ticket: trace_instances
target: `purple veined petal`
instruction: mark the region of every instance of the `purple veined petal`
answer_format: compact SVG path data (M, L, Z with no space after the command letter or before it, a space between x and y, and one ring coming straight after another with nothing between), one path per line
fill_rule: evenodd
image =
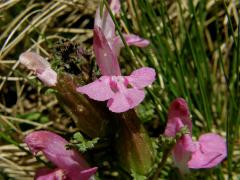
M152 84L155 79L156 73L154 69L152 68L147 67L143 67L143 68L138 69L132 72L130 76L126 76L127 80L128 80L129 84L131 84L134 88L141 89L151 84Z
M192 123L190 118L190 114L188 106L186 102L183 98L178 98L176 99L172 102L168 111L168 118L169 120L175 118L180 118L184 125L187 125L191 133L192 129Z
M95 54L97 63L100 69L101 74L104 75L110 76L111 75L117 75L115 76L121 75L120 67L118 61L117 57L113 54L113 52L110 47L107 40L104 35L102 31L99 27L95 27L94 30L93 47Z
M127 45L131 46L132 45L139 47L145 47L149 45L150 44L149 40L144 39L136 35L132 34L123 34L123 36L127 44ZM121 48L125 47L124 46L124 42L123 44L121 37L120 39L120 36L115 36L111 43L109 44L111 44L111 48L116 56L118 57L120 53Z
M86 162L80 154L79 154L74 150L67 150L65 146L69 143L68 142L60 136L54 133L47 131L35 131L35 132L28 134L25 138L25 142L28 146L31 152L32 152L36 155L41 150L48 160L49 160L58 167L58 168L63 170L66 175L72 179L81 179L81 171L86 170L90 167L88 165Z
M212 133L208 133L200 136L198 143L198 149L192 154L192 158L191 159L188 163L189 168L197 169L200 168L211 168L218 165L227 155L227 149L225 139L220 136L216 134Z
M55 86L57 82L57 73L52 69L51 68L49 63L41 56L33 52L24 52L26 53L22 53L19 58L21 64L22 64L28 68L28 69L33 71L42 82L46 85L52 87L50 86Z
M42 169L38 169L34 178L36 180L66 180L68 179L65 175L63 170L61 169L56 169L54 170L46 168L40 168Z
M109 100L107 106L108 104L109 110L111 110L112 112L119 113L124 112L135 107L142 102L145 96L145 94L143 90L140 90L132 88L131 89L127 89L123 92L120 91L116 93L115 94L112 99Z
M37 77L46 85L50 87L55 86L57 83L57 73L53 70L50 68L46 68L43 72L39 73L37 73Z
M85 94L90 98L99 101L105 101L113 97L114 96L114 92L112 90L110 86L110 78L112 77L107 76L103 76L93 82L81 87L78 87L77 90L79 92Z

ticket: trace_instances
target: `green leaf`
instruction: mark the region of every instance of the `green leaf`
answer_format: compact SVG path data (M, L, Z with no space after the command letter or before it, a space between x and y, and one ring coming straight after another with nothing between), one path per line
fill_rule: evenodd
M89 140L85 139L83 135L79 132L78 132L73 135L73 139L70 142L70 144L68 144L68 147L75 147L81 152L85 152L89 149L95 148L94 147L97 143L99 139L98 137L91 140Z

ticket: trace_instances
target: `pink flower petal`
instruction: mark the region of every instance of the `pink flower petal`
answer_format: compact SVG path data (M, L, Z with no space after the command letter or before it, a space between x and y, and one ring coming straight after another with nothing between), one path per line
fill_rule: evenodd
M187 166L187 162L190 160L192 152L194 152L196 148L195 145L192 140L191 135L187 134L185 134L179 139L173 149L173 155L176 166L177 166L182 174L186 173L189 171ZM176 118L175 120L176 124L174 128L177 131L174 133L181 131L179 130L184 127L184 125L181 120ZM174 134L174 135L175 136L177 134ZM166 131L165 132L166 134Z
M81 177L82 179L80 180L89 180L89 177L93 176L96 172L98 168L96 167L92 167L94 168L91 168L81 171Z
M55 86L57 82L57 73L53 70L51 68L49 63L44 58L37 54L33 52L24 52L26 53L22 53L19 58L20 63L21 63L25 66L30 70L32 70L43 83L48 86Z
M98 27L101 28L102 31L106 39L109 41L115 37L115 25L109 13L106 8L104 8L102 18L100 15L100 7L98 7L95 15L94 28ZM110 8L113 14L113 15L119 12L121 4L120 4L119 0L111 0L110 4Z
M129 103L131 109L139 105L144 99L145 95L144 90L140 90L132 88L130 90L129 88L125 95L126 96Z
M227 154L226 143L224 138L217 134L213 133L207 133L202 135L201 135L199 139L199 144L200 142L202 151L207 152L215 152L217 151L222 154L225 155Z
M108 41L115 37L115 25L109 13L106 8L104 8L102 18L100 15L100 7L98 7L95 15L94 28L97 27L101 28L102 31ZM114 15L120 11L120 7L121 5L119 1L120 0L111 0L110 5L109 5L111 10L113 14Z
M37 180L61 180L66 179L68 178L64 175L64 171L60 169L50 170L52 169L43 168L42 169L38 169L37 171L34 179Z
M169 109L168 114L168 120L170 120L176 118L180 118L183 124L187 126L188 126L188 127L191 133L192 129L192 123L190 117L189 109L187 104L185 100L182 98L178 98L172 102Z
M150 43L150 41L142 38L136 35L132 34L124 34L124 36L125 40L128 45L134 45L138 47L145 47L149 45Z
M74 150L67 150L65 146L69 143L66 140L54 133L47 131L36 131L26 136L25 141L29 148L35 155L41 150L46 157L46 158L56 165L59 169L61 169L65 172L67 176L74 180L81 179L83 179L81 173L81 171L86 170L88 169L88 165L81 155L79 154Z
M181 119L177 118L171 118L173 119L168 119L168 120L164 133L165 136L171 137L175 137L176 133L178 132L177 129L177 125L176 121L181 121Z
M168 120L165 130L164 135L165 135L169 137L175 137L177 132L179 132L182 127L183 129L184 125L181 119L176 117L177 118L168 119Z
M107 76L103 76L93 82L81 87L78 87L77 90L79 92L87 95L92 99L99 101L105 101L113 97L114 96L114 92L112 90L110 86L110 78L112 78Z
M178 141L174 147L172 152L174 161L176 166L182 174L188 173L189 171L187 164L188 161L190 160L193 148L189 148L193 146L192 140L190 135L185 135L179 140Z
M186 103L183 99L179 98L178 98L171 103L170 108L168 114L168 120L166 128L164 133L166 136L175 137L177 132L179 132L183 127L187 125L189 128L189 122L191 126L191 121L189 117L189 115L188 108ZM185 134L178 140L172 151L173 156L175 163L175 164L178 168L181 174L184 174L189 172L189 170L187 164L191 157L192 152L196 151L196 146L194 142L192 141L191 134Z
M156 76L155 70L152 68L147 67L143 67L143 68L138 69L132 72L131 75L126 77L129 82L134 88L141 89L151 84L152 84L152 83L155 79L155 74Z
M94 168L89 168L84 170L78 171L80 170L76 168L75 170L73 167L73 170L72 168L70 172L69 170L68 176L68 178L69 176L71 180L90 180L90 178L92 179L91 177L95 174L98 168L96 167L92 167Z
M57 82L57 73L53 70L50 68L45 69L42 73L37 73L37 77L46 85L50 87L55 86L56 86Z
M124 112L130 109L129 104L126 98L122 93L119 92L117 93L113 96L113 98L108 101L107 106L108 106L110 111L117 113Z
M139 47L145 47L149 45L150 43L149 41L138 36L133 34L123 34L125 40L128 46L133 45ZM121 37L120 39L120 36L115 36L111 43L109 44L111 44L111 48L116 56L117 57L119 56L121 48L125 47L124 46L124 42L123 44Z
M104 35L102 31L99 27L95 27L94 29L94 33L93 46L96 57L96 60L99 67L102 75L121 75L120 67L116 56L113 53L109 45L107 40Z
M39 73L43 71L47 68L50 68L50 65L46 59L45 59L41 56L33 52L25 52L21 54L19 58L20 63L22 64L30 70L34 71L35 73L39 72Z
M198 149L192 154L192 158L191 159L188 163L189 168L197 169L200 168L211 168L218 165L227 155L227 150L225 140L220 136L216 134L212 133L208 133L200 136L198 143Z
M108 105L109 109L113 112L119 113L124 112L135 107L141 102L142 102L145 96L144 91L142 90L135 89L131 88L133 89L128 89L124 92L117 92L113 97L110 101L109 99Z

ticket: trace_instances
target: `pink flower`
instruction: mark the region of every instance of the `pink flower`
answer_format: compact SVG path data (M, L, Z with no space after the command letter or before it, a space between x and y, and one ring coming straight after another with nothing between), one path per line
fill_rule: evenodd
M77 87L77 91L88 95L91 98L98 101L104 101L108 100L107 105L111 111L120 113L128 110L136 106L143 100L145 96L143 88L150 84L154 81L155 77L155 71L151 68L144 67L134 71L132 73L130 76L103 76L93 82L82 87Z
M57 134L47 131L36 131L31 133L25 137L25 142L28 146L31 152L35 155L41 150L46 157L46 158L58 167L55 170L41 169L37 172L36 176L38 180L44 179L44 180L53 178L54 177L57 179L61 177L66 179L75 180L88 180L92 175L96 173L97 167L91 168L90 169L88 165L81 155L74 150L67 150L65 146L69 143Z
M94 35L93 46L96 57L96 60L102 75L100 78L93 82L82 87L78 87L77 90L79 92L88 95L92 99L99 101L104 101L108 100L107 105L111 111L119 113L124 112L135 107L141 102L142 102L145 96L143 88L151 84L155 79L155 73L154 69L145 67L132 72L132 74L128 76L122 76L121 74L120 67L118 61L118 57L120 50L123 46L123 42L121 41L120 37L115 35L115 26L107 10L105 9L101 18L100 15L100 8L98 8L95 16ZM140 47L144 47L148 45L149 41L143 39L135 35L124 35L126 41L128 45L135 45ZM119 12L120 8L120 4L119 0L112 0L110 4L110 8L114 14Z
M168 114L168 120L166 128L164 134L167 136L171 137L175 137L177 132L178 132L186 125L189 129L190 133L191 133L192 129L192 125L191 120L189 116L190 115L187 104L184 99L180 98L178 98L171 103ZM172 152L174 161L176 165L182 174L189 172L188 168L187 163L191 157L192 152L194 152L195 148L195 146L192 140L191 135L191 134L185 134L179 139L174 147Z
M21 54L19 58L21 64L22 64L28 68L30 70L32 70L43 83L48 86L55 86L57 82L57 73L53 70L51 68L49 63L41 56L33 52L25 52Z
M189 116L189 110L187 104L183 98L178 98L172 102L168 114L168 120L166 128L164 134L167 136L174 137L184 126L188 127L190 133L182 136L177 142L172 151L173 157L176 165L179 169L182 174L189 172L189 168L197 169L202 168L210 168L218 165L227 155L226 144L224 138L216 134L212 133L204 134L200 136L199 141L193 142L191 135L192 129L192 125L191 120Z

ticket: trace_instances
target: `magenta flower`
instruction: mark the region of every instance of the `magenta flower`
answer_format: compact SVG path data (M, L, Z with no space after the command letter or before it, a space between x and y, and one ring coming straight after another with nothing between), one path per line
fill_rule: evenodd
M189 168L195 169L206 168L211 168L218 165L225 157L226 159L227 153L226 144L224 138L218 135L213 133L209 133L201 135L199 141L193 142L191 135L192 129L192 125L187 104L183 98L178 98L172 102L168 114L168 122L164 134L167 136L174 137L179 130L185 126L187 126L190 132L190 133L182 136L177 142L172 151L173 156L175 164L179 169L182 174L189 172Z
M41 56L33 52L25 52L21 54L19 58L20 63L27 67L28 69L33 71L42 82L46 85L52 87L50 86L55 86L57 82L57 73L53 70L52 70L50 65L46 59L45 59Z
M134 71L132 73L130 76L102 76L95 81L82 87L77 87L77 91L88 95L91 98L98 101L104 101L108 100L107 105L111 111L116 112L123 112L133 108L139 104L143 100L145 96L143 88L150 84L154 81L155 77L155 71L151 68L144 67Z
M35 155L40 151L42 151L44 155L49 160L58 167L53 170L48 169L44 168L39 170L36 174L36 179L40 180L44 180L55 177L57 179L60 177L71 180L88 180L92 175L96 173L97 167L90 168L84 159L79 153L74 150L67 150L65 146L69 143L57 134L47 131L36 131L31 133L25 137L25 142L28 146L31 152Z
M102 75L100 78L93 82L84 86L76 88L78 92L88 95L92 99L99 101L104 101L108 100L107 105L111 111L119 113L124 112L135 107L141 102L142 102L145 96L143 88L151 84L155 79L155 73L154 69L146 67L133 71L131 75L127 76L122 76L121 74L120 67L118 61L118 57L120 50L123 46L123 42L121 41L120 37L115 35L115 26L107 10L105 9L101 18L100 15L100 8L98 8L95 19L94 32L93 48L96 56L96 60ZM135 45L139 47L144 47L148 45L149 41L141 38L135 35L124 35L126 41L128 45ZM114 14L120 11L120 4L118 0L112 0L110 4L110 8Z

